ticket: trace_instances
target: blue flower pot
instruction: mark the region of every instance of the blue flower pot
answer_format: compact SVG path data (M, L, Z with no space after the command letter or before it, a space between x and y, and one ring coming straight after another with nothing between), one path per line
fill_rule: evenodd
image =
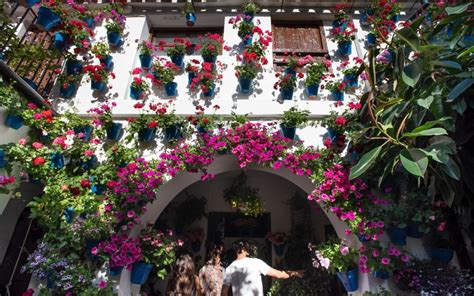
M109 271L109 275L112 276L116 276L120 275L123 269L123 267L116 267L114 268L110 268Z
M473 39L472 34L468 33L469 34L464 34L463 40L465 47L470 47L474 45L474 37Z
M130 86L130 97L133 99L137 100L141 98L143 92L142 89L136 88L132 86Z
M102 92L106 90L107 86L107 84L103 81L99 81L91 80L91 89L97 91Z
M165 84L165 89L167 96L173 97L177 95L177 83L175 82L172 82Z
M73 129L76 134L78 133L82 133L84 134L83 141L84 141L88 142L90 139L92 134L93 128L92 126L88 125L81 127L76 127Z
M107 129L107 139L112 140L116 140L116 141L120 140L121 137L123 133L122 123L113 122L111 126L108 128Z
M142 142L150 142L153 138L156 132L156 129L154 128L152 129L148 128L144 128L138 131L138 140Z
M196 128L196 130L199 132L197 133L204 134L208 133L208 130L204 127L200 126L202 125L197 125Z
M50 155L51 163L51 168L56 169L62 169L64 166L64 158L62 154L58 153L54 153Z
M407 225L406 232L407 236L415 238L422 238L423 234L423 233L419 231L419 223L411 223Z
M282 99L283 100L292 100L293 94L293 89L281 89L280 91Z
M346 41L344 42L338 43L338 47L337 52L339 55L344 56L350 55L352 52L352 42L350 41Z
M296 77L296 71L294 69L290 68L286 68L284 71L284 74L285 76L289 74L290 75L293 77Z
M360 21L361 25L365 25L363 26L369 25L368 16L369 16L366 10L363 10L365 11L361 14L360 19Z
M180 126L176 125L171 125L173 126L167 127L164 131L164 135L166 140L170 141L171 140L176 140L180 138L181 137L181 133Z
M370 46L376 45L377 37L374 33L369 33L367 36L367 44Z
M64 210L64 216L67 224L68 222L68 224L72 223L75 213L74 209L71 207L69 207Z
M171 61L177 66L181 68L182 67L184 66L184 55L174 55L170 57Z
M433 247L429 249L429 254L432 260L435 260L446 264L450 263L454 256L454 251L451 249Z
M87 17L82 20L86 23L88 28L92 29L94 27L94 23L95 21L93 17Z
M192 250L194 253L198 253L201 249L201 243L202 245L201 241L194 241L196 242L192 242L191 245Z
M83 169L87 170L91 169L95 167L98 161L96 156L94 154L90 159L85 162L84 161L81 165Z
M392 242L397 245L406 245L406 228L391 227L390 229L389 227L388 233Z
M118 47L119 46L123 43L123 42L121 34L120 34L116 32L111 32L107 34L107 38L110 45Z
M215 63L217 60L217 56L210 56L212 57L206 56L202 56L204 62L211 63Z
M358 290L358 272L357 268L353 268L355 269L348 270L347 272L337 272L337 275L339 279L342 283L347 292L354 292Z
M22 78L32 89L37 90L37 86L33 81L33 80L26 78L22 77Z
M75 60L67 60L66 63L66 71L67 75L71 75L78 74L83 72L83 67L81 63L79 61Z
M0 149L0 168L4 168L6 166L7 162L4 158L5 154L5 151L2 149Z
M280 257L284 255L285 244L277 245L273 244L276 255Z
M252 79L246 78L239 78L239 82L240 90L241 93L249 93L251 88Z
M186 14L186 23L188 27L193 27L195 25L196 19L196 15L194 13L190 12Z
M41 29L45 31L48 31L55 27L61 23L61 19L60 16L47 7L41 6L38 11L38 15L36 21L36 25Z
M212 88L205 92L203 92L203 96L206 97L213 97L215 93L215 87Z
M249 37L245 37L247 38L245 39L246 38L242 39L242 44L245 46L243 47L248 46L252 45L253 39L253 37L251 36L247 36Z
M151 67L152 61L152 56L150 55L140 55L139 57L140 59L141 67L145 69L149 69Z
M397 13L396 15L395 15L390 19L394 22L398 22L400 17Z
M22 116L10 114L6 117L5 121L5 125L6 125L11 128L18 130L19 129L24 125Z
M344 101L344 92L338 91L331 91L331 96L332 94L333 101Z
M91 192L92 192L97 195L102 195L106 188L106 186L101 184L94 184L89 188L91 188Z
M284 137L292 140L294 139L296 131L296 127L286 127L282 124L280 124L280 128Z
M318 94L319 88L319 84L311 84L313 85L306 86L305 90L307 95L310 97L319 95Z
M364 236L366 235L358 234L357 236L360 242L367 242L371 240L369 239L368 239Z
M341 27L341 30L345 30L345 29L347 26L347 21L346 21L342 19L336 19L334 20L333 20L332 24L333 28L336 28Z
M55 48L62 52L67 48L69 47L69 43L68 41L69 37L67 35L60 32L56 32L54 38L53 44Z
M72 97L76 90L76 85L71 83L72 84L69 84L67 88L64 88L62 85L60 88L60 96L64 98L68 98Z
M345 76L344 74L343 80L346 84L347 86L352 87L357 87L358 85L358 77L354 74L346 74Z
M339 136L339 134L332 129L331 128L327 128L327 134L328 136L331 140L332 143L336 142Z
M245 11L243 20L247 22L252 22L255 16L255 14L247 12L246 13Z
M26 1L27 7L31 7L35 5L36 4L37 4L41 2L41 0L28 0Z
M188 85L190 85L191 84L193 79L197 77L197 74L194 72L188 72Z
M372 274L377 278L385 280L389 278L390 276L390 274L386 271L381 271L377 270L372 273Z
M113 59L111 55L109 55L105 57L100 59L100 62L103 67L107 70L110 70L112 67L113 63L112 61Z
M147 280L152 269L153 265L142 262L137 262L133 264L133 266L131 276L131 283L139 285L143 285Z

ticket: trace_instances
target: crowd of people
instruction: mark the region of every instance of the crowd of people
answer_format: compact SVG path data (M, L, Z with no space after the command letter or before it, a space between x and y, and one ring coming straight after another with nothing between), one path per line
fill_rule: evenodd
M249 242L241 241L234 245L234 249L236 256L235 260L225 269L222 265L224 247L223 243L211 244L208 249L205 265L197 272L192 258L187 253L179 256L174 266L172 278L169 280L166 293L167 296L198 296L202 295L211 296L228 296L231 289L233 296L264 296L261 275L267 276L278 279L287 279L291 277L302 277L305 271L281 271L273 268L263 261L257 258L249 258L250 250Z

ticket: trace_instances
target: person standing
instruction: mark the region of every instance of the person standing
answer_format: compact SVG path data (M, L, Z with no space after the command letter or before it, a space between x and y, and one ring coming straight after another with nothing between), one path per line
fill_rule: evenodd
M195 273L195 266L193 261L191 257L187 254L180 256L177 260L174 267L173 277L168 281L166 296L201 296L201 289L200 285L199 278Z
M228 296L228 292L231 286L232 288L232 296L264 296L261 275L268 276L279 279L287 279L291 277L301 277L304 275L304 271L280 271L271 267L261 260L257 258L249 258L248 256L250 248L248 242L243 241L236 243L235 248L237 255L237 259L230 265L226 267L221 296Z
M208 250L207 255L206 262L204 266L200 269L199 273L199 277L201 288L202 294L208 296L220 296L222 287L225 270L221 264L221 257L225 246L221 243L216 243L218 244L211 243Z

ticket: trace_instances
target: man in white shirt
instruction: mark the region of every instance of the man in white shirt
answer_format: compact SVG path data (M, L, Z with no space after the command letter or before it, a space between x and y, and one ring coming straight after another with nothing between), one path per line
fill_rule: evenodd
M232 292L233 296L264 296L261 275L268 276L279 279L287 279L291 277L302 277L305 271L280 271L273 268L260 259L248 257L249 251L249 246L248 242L240 241L235 247L237 255L237 259L230 265L226 268L222 291L222 296L227 296L229 288L232 287Z

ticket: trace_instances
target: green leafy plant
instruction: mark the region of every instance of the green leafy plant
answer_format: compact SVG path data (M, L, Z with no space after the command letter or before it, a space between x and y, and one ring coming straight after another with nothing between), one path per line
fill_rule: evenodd
M111 20L105 24L105 27L108 33L112 33L112 32L120 34L122 34L124 30L124 26L120 23L114 20Z
M256 76L257 78L257 66L253 64L248 64L246 63L241 65L235 66L235 74L237 78L239 78L254 79Z
M171 239L172 231L157 231L151 227L151 226L141 231L140 240L140 245L142 253L142 260L146 263L154 265L157 271L158 278L163 279L166 277L169 268L176 258L175 250L180 242L176 242Z
M323 244L317 245L309 245L310 252L313 262L313 266L316 268L323 268L334 274L334 273L339 272L346 272L356 266L357 251L349 247L346 241L331 240Z
M138 45L138 48L141 56L142 55L152 55L154 51L154 47L152 43L150 41L144 40Z
M171 57L174 56L181 56L185 55L186 51L186 47L187 48L184 42L178 41L175 38L175 42L167 45L168 46L167 51L167 55Z
M279 74L279 81L278 81L274 84L274 88L275 90L279 88L281 90L294 90L296 87L296 77L292 76L291 74L287 74L285 75Z
M244 13L252 14L253 15L259 13L261 10L261 8L259 4L253 1L248 1L245 5L244 3L243 9Z
M195 13L195 11L194 6L192 2L185 2L181 10L181 15L184 16L185 16L189 13Z
M298 110L297 107L291 107L288 111L284 111L281 123L284 127L301 127L305 125L307 123L310 112L307 110Z
M111 51L109 47L108 43L104 42L96 42L92 47L91 51L98 59L104 58L110 55Z
M305 66L306 72L305 86L309 86L320 83L323 76L327 69L324 63L320 62L309 63L306 67Z
M257 216L261 215L264 211L262 198L258 194L258 189L246 185L246 177L243 172L233 183L230 187L224 190L224 198L231 206L233 208L247 216Z
M238 27L238 36L243 39L247 37L249 38L252 36L253 30L255 26L254 26L253 22L250 22L242 21L235 24L234 23L234 28Z

